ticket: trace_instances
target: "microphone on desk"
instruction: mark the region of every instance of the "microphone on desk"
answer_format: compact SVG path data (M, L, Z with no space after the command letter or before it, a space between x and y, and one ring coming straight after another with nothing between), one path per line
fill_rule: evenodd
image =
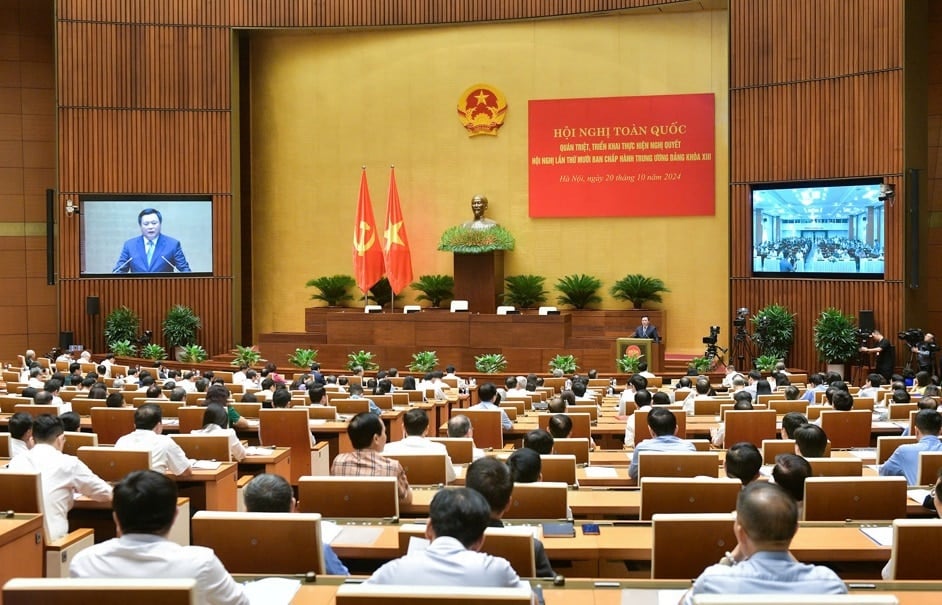
M126 261L119 266L114 269L112 273L118 273L132 262L133 258L134 257L129 257ZM130 273L130 268L129 271Z

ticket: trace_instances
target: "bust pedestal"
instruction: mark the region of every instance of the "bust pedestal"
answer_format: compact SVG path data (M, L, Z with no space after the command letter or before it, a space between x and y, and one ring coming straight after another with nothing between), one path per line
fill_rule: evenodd
M503 266L503 250L476 254L454 253L454 271L455 287L454 292L456 300L468 300L470 313L495 313L499 295L503 290L504 273Z

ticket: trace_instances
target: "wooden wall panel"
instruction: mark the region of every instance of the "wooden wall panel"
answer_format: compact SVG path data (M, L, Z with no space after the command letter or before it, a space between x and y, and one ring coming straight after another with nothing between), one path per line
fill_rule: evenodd
M852 3L836 0L731 0L730 5L730 171L730 300L733 308L748 307L753 311L772 303L784 304L797 315L797 337L789 364L809 369L823 367L814 351L812 328L819 311L832 305L854 315L860 310L873 309L879 326L893 339L905 320L905 192L903 149L905 83L903 76L904 3L893 0L862 0ZM877 177L898 185L895 205L886 207L886 280L751 279L751 183L855 177Z

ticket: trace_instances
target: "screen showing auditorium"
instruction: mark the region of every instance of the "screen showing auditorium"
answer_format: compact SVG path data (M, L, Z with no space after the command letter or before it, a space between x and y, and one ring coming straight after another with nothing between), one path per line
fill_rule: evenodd
M79 198L81 275L85 277L118 276L125 277L161 275L165 277L210 276L213 270L213 204L210 196L83 195Z
M865 180L765 184L752 186L752 272L755 277L882 279L884 275L885 252L884 202L880 180Z

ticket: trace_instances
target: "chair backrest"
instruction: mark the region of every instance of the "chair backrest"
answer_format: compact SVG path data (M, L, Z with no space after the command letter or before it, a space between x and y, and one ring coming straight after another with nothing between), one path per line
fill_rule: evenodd
M310 419L316 419L332 421L337 419L337 408L334 406L315 405L313 406L306 406L302 409L307 409Z
M304 476L298 482L298 504L300 512L316 512L327 518L399 518L399 504L396 477Z
M828 477L812 476L805 480L804 513L804 520L810 521L847 520L889 520L906 516L907 484L904 477Z
M338 587L334 601L335 605L412 605L416 604L427 605L465 605L476 604L497 605L529 605L533 597L529 586L514 588L463 588L459 593L451 586L421 586L359 583L361 584L344 584Z
M0 474L0 509L5 511L11 510L17 513L42 513L42 500L39 473L17 472L2 470Z
M309 513L251 513L208 511L198 511L192 518L192 544L211 548L230 574L304 574L310 571L320 574L325 573L320 523L321 515Z
M918 404L916 403L890 403L888 406L888 420L908 420L910 416L910 413L916 411Z
M521 399L506 398L508 399L502 399L499 406L507 411L508 409L512 410L517 414L522 416L526 413L527 404L528 403Z
M447 483L446 468L446 456L442 454L384 454L385 457L399 461L405 472L410 485L443 485Z
M248 402L250 403L235 402L230 404L239 414L241 416L247 418L257 418L262 405L261 403L257 403Z
M655 579L688 579L698 577L706 567L713 564L735 547L737 542L733 532L733 515L728 513L704 513L700 514L655 514L652 518L652 530L653 536L651 577ZM696 544L696 548L690 548L691 544Z
M80 447L86 446L90 446L94 447L99 445L97 433L76 432L65 431L65 443L62 452L68 455L77 456L77 452Z
M513 402L507 403L502 403L498 405L506 414L511 421L512 422L516 422L518 413L517 407ZM524 402L517 402L522 404Z
M918 438L914 436L880 436L877 438L876 459L876 464L883 464L900 445L913 444L918 443Z
M215 435L210 434L171 434L170 436L181 448L188 458L200 460L212 460L224 462L231 462L231 452L228 435L222 434Z
M694 399L694 415L709 415L714 416L719 415L721 402L722 403L728 402L728 400L708 398L706 399Z
M76 397L71 400L72 411L82 416L90 416L90 411L92 407L105 406L105 400L99 399L89 399L86 397Z
M92 429L98 436L99 444L113 445L121 437L135 431L134 416L136 409L131 408L94 407L90 411Z
M926 545L937 545L942 543L942 519L894 519L893 524L894 533L890 563L890 580L942 580L942 567L938 563L937 557L927 555Z
M91 471L104 480L110 482L116 482L121 480L129 473L136 470L146 470L150 468L151 460L151 452L144 450L131 450L117 449L113 447L99 447L83 446L78 449L77 457L89 467Z
M763 457L763 464L774 464L777 456L783 454L795 454L796 441L792 439L764 439L761 444L761 449Z
M356 414L369 412L369 401L366 399L334 399L330 401L336 408L338 414L349 415L356 415Z
M651 438L647 421L650 408L637 410L633 413L635 427L634 446L646 439ZM682 410L673 410L669 410L674 414L677 425L677 429L676 436L682 439L686 437L686 422L687 418L686 413Z
M521 578L536 577L535 555L532 529L509 526L507 527L488 527L485 531L485 539L481 551L492 556L504 558ZM401 524L398 534L399 555L402 556L408 553L409 543L412 538L426 539L426 524Z
M443 444L446 448L449 456L454 464L471 464L473 457L473 451L474 443L472 438L442 438L436 437L429 440Z
M8 605L33 605L39 603L46 605L76 605L84 603L94 603L98 605L124 605L131 602L137 605L195 605L199 602L195 579L129 579L15 578L3 585L3 604Z
M795 400L773 399L768 402L769 408L775 410L776 414L781 415L793 412L802 413L800 414L806 415L809 402L805 400Z
M473 439L476 446L481 449L493 448L494 449L499 449L503 448L503 432L501 422L501 415L500 410L470 409L463 409L462 414L467 416L473 428Z
M578 438L589 439L591 436L591 416L587 413L573 413L569 411L576 406L569 406L565 415L569 417L572 422L572 430L570 434L572 438ZM540 414L538 417L538 427L544 430L548 430L549 421L554 414Z
M545 482L560 482L569 485L576 485L576 457L573 455L560 455L541 455L541 466L542 480Z
M20 405L33 405L33 398L14 396L10 396L0 396L0 413L7 414L12 414L15 410L15 406Z
M917 484L922 485L934 485L938 478L939 469L942 468L942 451L925 451L919 453L919 460L917 474Z
M812 475L816 477L857 477L862 476L863 468L863 463L861 459L849 456L844 456L836 457L835 456L822 458L812 457L806 458L812 469Z
M7 433L0 433L0 458L10 458L10 435L7 431Z
M187 406L194 406L198 405L200 400L206 397L206 392L187 392L185 401Z
M728 513L736 509L736 500L742 488L741 480L726 478L685 478L681 479L657 477L647 477L641 481L641 502L639 518L643 520L650 520L654 514L665 513Z
M392 394L388 394L384 395L369 395L368 399L372 400L379 408L385 410L389 410L393 409L394 399Z
M837 411L824 409L821 413L821 426L831 442L834 449L841 449L859 447L869 447L871 438L872 413L866 410Z
M719 474L719 458L717 452L641 452L638 457L638 481L645 477L690 477L703 476L716 478Z
M868 396L864 397L854 396L853 399L853 410L865 410L873 412L875 402L873 398Z
M515 483L511 497L511 505L508 511L504 514L504 518L511 519L563 519L569 516L567 500L567 485L562 483L536 482L538 483Z
M591 404L581 404L577 405L571 405L567 407L566 412L568 414L572 414L585 413L589 414L591 422L596 422L598 419L599 410L597 405Z
M408 406L410 402L409 394L405 392L401 389L398 389L392 393L391 392L393 407L401 407Z
M554 453L561 455L571 455L575 456L576 464L589 464L589 439L583 438L561 438L554 440Z
M46 414L57 416L59 412L58 406L54 405L21 404L20 404L14 406L14 413L27 413L35 418L41 415Z
M291 459L291 483L296 485L300 476L311 475L311 436L309 422L309 411L304 408L289 408L285 409L260 409L259 414L259 440L262 445L286 447L292 448Z
M763 440L776 438L777 434L776 421L777 415L775 410L731 410L725 414L725 432L724 447L729 447L735 443L744 442L752 443L757 447L761 446Z

